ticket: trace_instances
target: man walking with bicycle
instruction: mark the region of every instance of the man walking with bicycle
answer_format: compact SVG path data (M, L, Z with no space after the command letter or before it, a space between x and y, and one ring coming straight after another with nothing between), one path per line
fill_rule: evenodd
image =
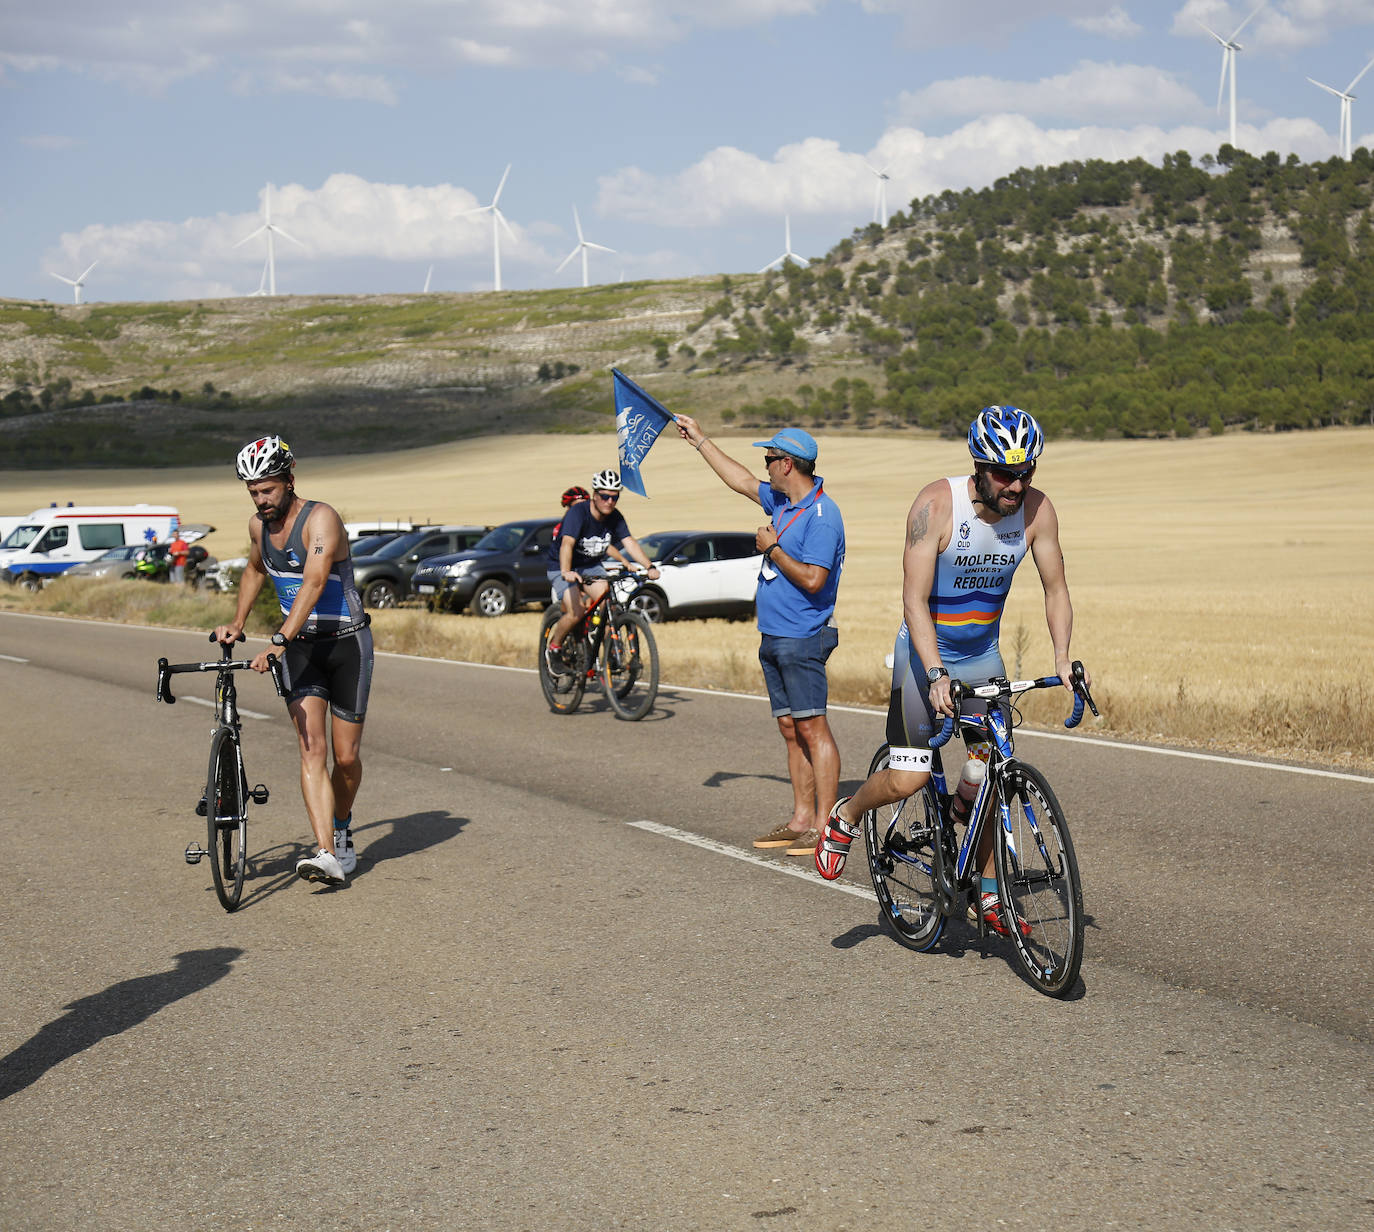
M896 643L888 721L889 766L874 773L853 795L835 803L814 856L818 870L825 879L837 879L865 812L915 795L928 780L932 763L930 740L940 716L952 716L951 676L977 686L1005 673L998 642L1001 615L1016 569L1028 551L1033 557L1044 589L1046 617L1059 678L1072 691L1069 651L1073 617L1055 511L1047 495L1030 485L1045 438L1033 416L1013 406L988 406L978 413L968 431L968 445L974 464L973 474L937 480L922 488L908 513L903 558L903 622ZM982 876L979 910L988 926L1005 935L993 866L993 834L987 829L975 853ZM973 745L969 758L986 763L987 748ZM981 703L966 703L968 713L976 713Z
M294 488L294 455L278 436L266 436L243 447L236 458L236 471L258 511L249 523L250 554L240 582L235 620L214 630L219 642L236 641L265 582L271 577L282 615L281 627L271 638L272 647L251 660L254 671L268 671L268 655L276 651L282 655L289 711L300 742L302 793L319 851L297 862L296 873L306 880L341 884L357 865L351 830L352 807L362 778L360 746L373 669L373 641L353 575L346 534L337 512L325 503L300 499ZM333 714L329 741L326 737L326 714ZM335 765L329 771L328 758L331 743Z
M757 531L756 544L764 556L756 593L757 622L761 637L759 656L774 716L785 744L795 807L788 821L753 841L757 848L785 848L788 856L812 856L819 840L818 824L830 813L838 791L840 755L826 716L828 693L826 663L839 641L833 612L846 547L841 513L813 471L819 448L811 435L796 427L781 430L768 440L753 443L763 448L767 479L760 483L745 465L725 454L688 415L677 415L676 426L727 486L759 504L771 520Z

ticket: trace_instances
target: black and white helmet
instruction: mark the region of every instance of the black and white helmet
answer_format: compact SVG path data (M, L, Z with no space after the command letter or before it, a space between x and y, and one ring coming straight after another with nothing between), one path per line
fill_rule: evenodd
M594 474L592 478L592 490L618 491L622 489L622 483L618 472L612 469L605 469Z
M245 481L254 481L290 472L294 462L294 456L286 442L276 435L270 435L245 445L239 452L236 459L236 471L239 478Z
M968 447L974 460L1000 466L1034 463L1044 449L1044 434L1034 416L1014 406L1003 405L984 407L973 420L968 433Z

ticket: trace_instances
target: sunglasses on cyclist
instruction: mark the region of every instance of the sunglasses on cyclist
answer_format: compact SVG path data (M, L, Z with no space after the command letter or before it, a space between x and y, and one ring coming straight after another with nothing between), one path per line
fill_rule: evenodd
M1017 470L997 466L989 465L987 470L997 482L1003 485L1009 485L1018 481L1028 482L1033 477L1035 470L1035 465Z
M790 456L785 454L776 454L774 455L764 455L764 460L766 468L770 466L774 463L780 461Z
M618 502L620 496L620 492L603 492L599 491L594 494L600 499L613 503Z

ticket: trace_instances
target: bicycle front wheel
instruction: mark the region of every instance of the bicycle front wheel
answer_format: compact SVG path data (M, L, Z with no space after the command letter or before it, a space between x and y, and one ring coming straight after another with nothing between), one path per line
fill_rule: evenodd
M627 720L638 720L648 713L656 697L659 679L659 664L656 643L650 624L643 616L634 612L622 612L616 614L605 634L600 657L599 673L606 696L617 717Z
M583 696L586 673L582 666L585 656L585 646L571 637L565 639L564 652L573 659L566 672L555 673L550 669L546 652L551 631L562 615L561 609L555 604L547 609L541 623L538 656L538 673L542 691L551 710L561 714L569 714L576 710Z
M939 831L938 802L929 784L916 795L863 814L864 838L869 868L884 925L898 942L922 953L936 945L946 921L940 909L934 870L934 847ZM870 776L889 767L889 748L885 744L876 752L870 767Z
M1004 919L1021 965L1037 988L1051 997L1067 996L1078 977L1083 954L1084 932L1082 892L1073 845L1061 807L1043 775L1032 767L1019 762L1007 768L1002 780L1007 812L999 822L995 848L997 877Z
M215 731L212 741L205 798L208 833L207 847L211 862L216 892L224 909L231 912L239 905L246 868L246 807L241 752L236 733L231 728L221 727Z

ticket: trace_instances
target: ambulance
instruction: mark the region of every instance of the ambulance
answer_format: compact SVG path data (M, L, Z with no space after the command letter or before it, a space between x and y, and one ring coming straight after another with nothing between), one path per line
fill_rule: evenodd
M0 544L0 576L29 590L39 590L46 579L62 573L78 563L94 559L110 549L130 544L155 543L171 539L181 519L174 507L149 505L83 506L70 505L41 508L10 531Z

